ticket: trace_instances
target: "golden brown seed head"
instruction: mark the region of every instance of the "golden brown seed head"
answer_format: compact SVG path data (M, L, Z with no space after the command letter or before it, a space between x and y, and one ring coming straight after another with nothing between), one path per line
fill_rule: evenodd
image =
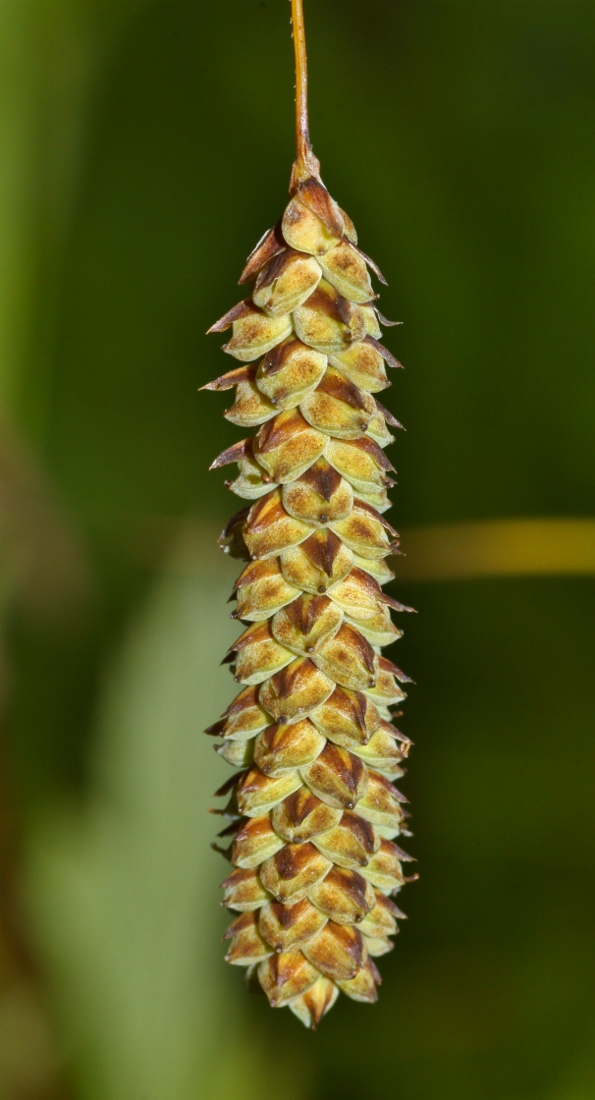
M342 991L355 1001L374 1002L380 976L373 960L391 950L400 912L390 899L404 885L403 861L409 858L393 841L404 829L407 815L393 781L401 777L410 742L392 725L390 707L403 701L405 676L380 651L400 637L389 610L409 610L384 594L381 586L393 577L385 558L398 547L398 536L385 518L393 468L385 453L397 422L373 396L389 386L386 368L399 365L383 345L370 272L381 273L358 248L354 225L328 194L309 144L302 106L298 111L299 157L293 172L291 199L277 227L267 233L249 258L240 281L251 286L251 295L230 310L210 331L232 331L224 350L242 364L205 388L235 391L235 399L225 416L249 433L214 460L213 469L236 462L239 474L228 486L247 503L222 532L221 547L246 563L234 589L236 616L246 627L225 658L242 689L221 720L207 731L219 739L217 752L242 771L218 793L228 796L231 872L223 883L224 905L238 913L226 933L228 962L245 967L275 1007L288 1006L305 1025L314 1029Z

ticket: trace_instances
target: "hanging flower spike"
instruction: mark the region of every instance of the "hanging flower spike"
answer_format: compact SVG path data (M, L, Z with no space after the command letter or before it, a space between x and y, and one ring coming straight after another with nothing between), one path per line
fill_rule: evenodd
M223 852L234 867L223 883L224 905L237 914L226 933L228 962L245 967L249 978L260 984L273 1007L288 1006L305 1025L314 1029L342 991L355 1001L375 1002L380 976L374 960L390 950L401 913L392 899L406 882L402 864L411 858L394 842L406 829L405 799L392 784L401 776L411 742L395 727L390 708L403 702L406 677L381 652L402 635L391 619L390 610L411 611L383 593L381 586L394 577L385 559L398 548L398 535L384 517L393 469L383 450L394 440L388 428L400 425L373 396L388 387L387 368L400 366L383 344L369 268L384 282L376 266L358 248L355 227L324 187L308 134L306 62L302 0L292 0L297 77L297 155L291 178L290 201L278 225L266 233L247 261L239 283L251 285L251 295L228 312L210 331L232 331L224 350L241 364L204 388L236 391L225 417L253 434L221 453L211 468L236 463L239 474L227 485L248 504L231 519L220 537L222 549L248 563L235 584L236 616L246 627L225 659L242 689L219 722L206 731L220 739L215 751L240 771L216 794L229 798L222 815L230 822L220 835L231 842Z

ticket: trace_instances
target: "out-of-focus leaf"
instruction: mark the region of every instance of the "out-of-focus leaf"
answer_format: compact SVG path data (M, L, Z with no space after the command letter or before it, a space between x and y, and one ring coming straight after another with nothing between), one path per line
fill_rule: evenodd
M32 61L29 46L31 15L30 6L5 1L0 8L0 405L11 395L17 379L30 289L31 253L28 220L31 216L31 173L33 156Z
M33 838L30 889L39 943L48 961L64 1031L77 1073L81 1097L97 1100L195 1100L196 1096L258 1098L272 1088L281 1055L266 1051L240 1017L249 1004L238 973L228 973L219 939L224 925L217 903L217 882L225 876L225 863L208 847L218 821L207 813L213 790L227 773L200 731L217 717L231 696L229 674L218 662L238 630L222 614L231 580L230 571L206 562L197 576L173 575L163 582L132 629L118 663L109 676L99 721L95 782L88 804L57 823L51 815L39 823ZM298 1075L283 1070L283 1097L300 1096Z
M97 5L84 0L3 0L0 4L0 407L17 405L35 431L45 428L47 392L45 386L27 387L27 358L31 348L31 334L39 324L36 297L40 268L46 261L44 316L46 325L56 299L55 282L67 237L67 229L80 180L84 143L81 139L91 98L126 27L146 0L127 0L126 5L113 0ZM49 349L36 348L35 370Z
M65 617L78 611L89 595L89 568L81 538L74 525L56 498L55 490L41 466L15 428L0 419L0 590L6 591L6 601L15 603L32 618L44 617L56 625Z

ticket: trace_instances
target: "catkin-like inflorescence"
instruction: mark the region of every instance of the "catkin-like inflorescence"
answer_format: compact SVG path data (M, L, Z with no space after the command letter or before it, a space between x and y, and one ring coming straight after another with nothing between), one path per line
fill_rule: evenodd
M231 822L220 835L231 839L224 852L234 868L223 883L225 905L237 914L227 931L228 961L247 968L248 976L262 987L274 1007L288 1006L307 1026L315 1027L342 991L356 1001L373 1002L380 979L374 959L390 950L400 912L392 899L406 881L402 864L409 858L394 841L406 831L405 800L395 786L411 743L395 726L391 708L402 703L406 676L380 652L401 636L389 612L410 610L383 593L381 586L394 577L384 559L398 548L398 536L385 518L393 469L383 450L393 439L389 429L399 424L374 396L390 385L385 368L399 365L384 346L369 268L384 282L379 270L358 248L354 225L329 195L311 161L311 170L293 178L291 199L279 224L267 233L247 261L240 283L253 283L251 295L227 313L210 331L233 330L224 350L242 364L205 387L217 391L235 388L235 401L225 415L233 424L256 432L219 455L212 468L236 462L239 472L228 488L249 503L229 521L220 538L223 549L248 563L235 584L236 618L247 626L226 658L242 690L219 721L207 731L221 739L216 751L240 771L217 793L230 799L222 813Z

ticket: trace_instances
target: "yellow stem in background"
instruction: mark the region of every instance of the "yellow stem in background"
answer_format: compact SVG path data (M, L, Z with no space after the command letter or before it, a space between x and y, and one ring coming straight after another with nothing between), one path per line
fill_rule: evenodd
M511 519L420 527L405 532L401 540L405 557L394 557L391 563L397 574L397 581L425 581L488 577L566 575L595 575L595 519L552 518L548 519Z
M508 577L567 576L595 576L595 519L550 518L546 519L508 519L410 528L402 532L403 555L388 559L396 574L396 583ZM140 520L131 530L125 521L116 540L131 559L149 568L163 568L183 573L212 568L216 570L224 564L224 557L214 548L219 528L207 521L148 517Z
M308 85L307 60L303 0L291 0L293 34L295 54L296 80L296 146L297 162L300 167L307 167L308 155L311 150L309 131L308 108Z

